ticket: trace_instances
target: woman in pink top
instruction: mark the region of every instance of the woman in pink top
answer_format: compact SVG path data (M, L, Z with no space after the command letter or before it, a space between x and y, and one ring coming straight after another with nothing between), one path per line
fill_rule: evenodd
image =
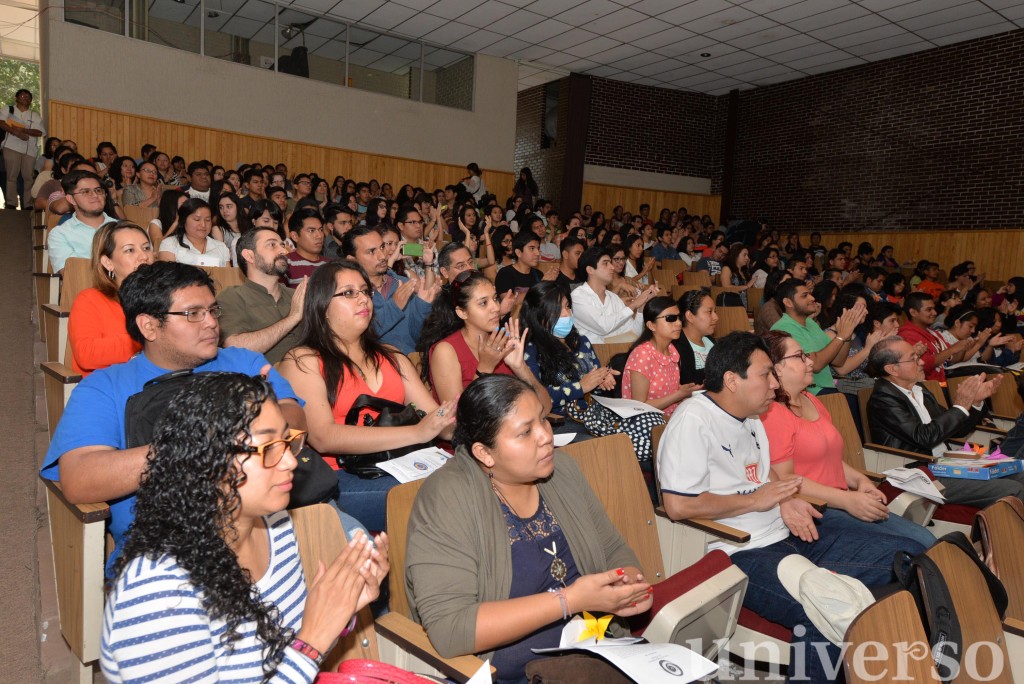
M667 418L672 414L681 401L690 397L701 386L694 384L680 384L679 353L672 343L681 337L683 326L679 308L671 297L661 296L651 299L643 308L644 330L631 348L624 370L622 385L622 397L642 401L663 410Z
M421 363L420 378L430 384L435 398L442 401L454 401L476 377L488 374L515 375L531 385L537 393L546 413L551 410L551 401L547 391L526 365L524 358L526 330L520 334L518 321L511 321L503 328L500 321L500 302L493 284L481 271L463 271L435 297L432 310L424 323L417 346Z
M927 548L935 543L935 538L926 528L899 516L889 514L886 498L864 474L847 465L843 460L843 440L822 403L806 389L813 381L813 365L811 359L787 332L772 331L763 336L781 386L776 392L776 400L761 418L768 437L773 480L799 476L804 479L799 492L828 502L821 524L854 528L913 539ZM798 525L810 526L800 534L816 538L813 521L801 521Z

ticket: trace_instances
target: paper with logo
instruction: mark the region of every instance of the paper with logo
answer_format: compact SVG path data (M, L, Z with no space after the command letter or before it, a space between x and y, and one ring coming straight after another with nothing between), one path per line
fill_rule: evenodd
M635 400L604 397L592 395L592 399L619 415L620 417L627 418L645 413L663 413L663 411L643 402Z
M435 446L415 451L395 459L379 463L377 467L394 477L402 484L425 478L443 465L450 458L449 454Z
M945 503L945 499L936 487L933 481L921 470L914 468L894 468L883 472L887 477L887 481L892 485L909 493L921 496L939 504Z
M641 684L685 684L705 678L718 670L717 664L678 644L659 644L641 643L639 638L605 638L599 641L591 637L579 642L580 637L588 628L586 620L577 615L563 629L559 647L547 649L531 649L538 654L550 654L580 650L594 653L616 667L632 680Z

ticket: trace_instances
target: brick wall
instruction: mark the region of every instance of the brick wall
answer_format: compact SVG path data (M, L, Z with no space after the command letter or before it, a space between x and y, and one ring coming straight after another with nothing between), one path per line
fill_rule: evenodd
M568 112L568 79L561 79L560 87L557 134L555 142L548 148L542 148L541 139L545 93L544 84L518 92L515 155L515 171L517 180L519 168L529 167L539 187L540 196L551 201L557 209L560 205L562 178L564 167ZM499 203L508 198L499 198Z
M436 87L435 96L432 100L424 93L424 100L447 106L469 110L473 108L474 57L468 56L453 65L436 72Z
M740 93L733 210L735 216L763 218L780 229L915 229L1024 227L1024 29Z
M636 85L608 79L593 78L589 132L586 150L586 164L714 179L720 176L722 142L717 140L719 98L703 94Z

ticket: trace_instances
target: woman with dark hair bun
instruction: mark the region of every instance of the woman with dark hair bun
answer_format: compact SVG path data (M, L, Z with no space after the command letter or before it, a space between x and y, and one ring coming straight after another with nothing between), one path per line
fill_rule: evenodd
M372 541L359 534L326 569L322 565L314 578L304 578L291 519L287 511L297 455L305 442L305 432L290 429L266 379L233 373L201 373L172 400L156 427L135 503L135 515L106 600L101 650L101 667L108 682L206 680L248 682L314 682L321 661L339 635L351 629L355 614L379 595L379 586L389 569L387 537L381 533Z
M651 587L641 574L636 556L610 522L602 506L572 458L556 452L543 407L530 385L510 375L488 375L473 381L462 396L457 409L456 455L423 483L409 519L406 564L408 595L414 618L424 626L433 645L444 658L473 653L490 659L497 670L497 682L523 682L526 663L538 657L529 649L558 646L565 619L582 611L626 617L643 613L651 607ZM626 635L629 630L617 619L609 626L612 633Z
M679 306L668 296L659 296L651 300L644 306L643 313L644 329L630 349L623 373L622 388L622 397L642 401L662 410L667 418L674 412L680 402L692 396L694 391L700 389L700 384L694 383L680 384L679 352L673 342L679 340L683 329Z

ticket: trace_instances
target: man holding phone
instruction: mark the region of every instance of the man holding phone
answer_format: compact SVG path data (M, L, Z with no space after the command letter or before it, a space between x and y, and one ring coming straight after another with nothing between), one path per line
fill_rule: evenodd
M424 221L421 214L415 207L407 206L399 209L396 218L396 226L400 232L402 238L401 251L405 268L405 275L423 279L432 285L434 273L434 254L432 245L422 243Z

